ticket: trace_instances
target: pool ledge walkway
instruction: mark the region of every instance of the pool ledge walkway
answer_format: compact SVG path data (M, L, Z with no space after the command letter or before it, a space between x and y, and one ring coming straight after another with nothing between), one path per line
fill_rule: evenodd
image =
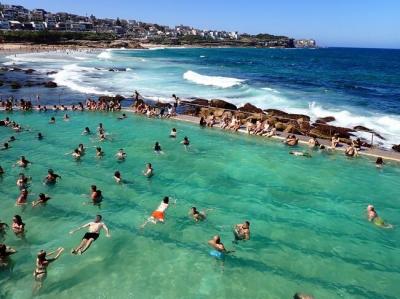
M400 162L400 153L398 153L393 151L385 150L377 148L362 148L358 155L362 155L372 157L381 157L385 160L389 160L393 161ZM199 124L200 118L195 116L185 115L178 115L171 118L176 120L188 122L196 124ZM309 137L301 135L295 135L299 140L299 144L306 145L308 144ZM281 134L270 137L277 140L282 140L286 139L287 135L293 135L291 134L283 133L279 132ZM330 146L330 141L322 139L318 139L319 143L326 146ZM345 146L341 146L336 148L337 151L345 152ZM241 129L237 132L248 135L245 129ZM250 135L252 136L269 139L267 137L263 137L254 135ZM212 128L217 128L223 130L217 126Z

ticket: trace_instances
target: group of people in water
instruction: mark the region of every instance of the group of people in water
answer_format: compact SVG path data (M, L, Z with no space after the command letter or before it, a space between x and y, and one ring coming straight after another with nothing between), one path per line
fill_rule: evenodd
M80 255L87 251L98 238L102 229L106 232L106 236L110 238L110 232L101 215L97 215L94 220L70 232L72 234L81 229L87 229L79 245L70 252L75 255ZM60 247L51 252L41 251L37 254L34 275L36 281L35 290L39 290L47 274L48 265L58 259L65 249ZM25 206L28 202L29 189L32 178L21 172L18 177L16 183L20 193L16 201L16 206ZM171 197L165 196L159 205L141 226L143 229L148 223L156 224L165 221L166 212L171 202ZM235 251L226 248L219 235L215 235L207 242L211 249L209 254L218 259L222 259L227 255ZM254 126L248 127L249 134L271 137L276 134L276 129L265 122L257 122ZM250 221L246 221L233 226L234 242L250 240ZM368 220L380 227L391 229L392 225L386 223L380 218L372 205L368 205L366 211ZM163 112L137 100L133 111L152 117L153 112L162 118ZM25 224L20 215L14 215L11 225L12 230L16 236L23 238L25 233ZM18 252L14 249L0 242L0 266L7 265L9 256ZM52 169L48 169L47 174L41 182L47 185L55 185L62 177ZM92 184L89 204L99 205L103 200L102 191ZM237 131L240 127L240 122L234 115L232 119L224 118L221 123L222 128ZM204 221L207 217L206 211L200 211L194 206L189 209L189 216L196 222ZM87 100L85 107L89 110L107 110L111 108L103 103ZM31 202L33 207L46 204L52 197L48 194L40 193L37 199ZM110 138L101 122L97 129L98 141L104 141ZM86 149L82 143L70 153L77 160L81 159ZM7 118L1 121L2 126L8 127L17 132L16 126L23 130L22 126ZM283 142L289 146L296 146L300 139L291 133ZM14 166L24 168L28 167L32 162L21 156ZM143 175L149 179L155 174L151 163L147 163ZM115 154L116 161L124 161L127 157L127 153L121 148ZM201 119L200 125L213 127L216 123L215 117L208 120ZM7 223L0 221L0 240L4 238L5 232L9 227ZM311 147L323 148L316 138L311 138L307 144ZM176 112L176 105L170 105L165 117L173 116ZM121 172L117 170L114 174L115 183L123 183ZM154 152L158 154L164 154L159 142L154 143ZM189 137L185 136L181 142L186 150L190 147ZM100 158L104 157L104 152L100 146L96 146L96 157ZM57 111L68 111L68 106L54 106L52 110ZM306 152L293 151L289 152L296 156L308 156ZM169 134L169 138L177 138L177 131L174 127ZM332 147L336 147L340 141L336 135L332 139ZM87 126L81 134L85 135L92 135L91 130ZM84 105L80 104L78 106L74 106L72 110L85 110ZM6 175L0 164L0 176ZM117 119L121 120L127 118L125 113ZM54 125L57 121L53 117L49 123ZM39 132L37 137L40 141L44 136ZM358 140L352 145L357 151ZM4 145L4 149L11 148L8 142ZM41 106L36 110L43 111L48 111ZM381 157L377 164L384 165ZM12 142L16 138L12 136L8 141ZM63 120L69 120L67 113ZM135 94L139 99L139 93Z

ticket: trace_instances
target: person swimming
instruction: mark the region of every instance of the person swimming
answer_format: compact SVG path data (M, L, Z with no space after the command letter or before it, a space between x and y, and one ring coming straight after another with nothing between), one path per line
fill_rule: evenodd
M47 201L51 199L51 197L48 197L50 196L43 194L45 193L40 193L38 198L37 200L32 202L32 207L35 207L41 204L43 205L47 203Z
M22 189L21 192L16 201L16 205L19 206L21 206L27 204L28 190L26 189Z
M169 197L167 196L165 196L160 204L157 209L153 211L151 215L141 226L141 228L144 228L146 224L150 222L154 224L156 224L159 222L160 222L164 223L165 213L169 206Z
M9 256L16 253L17 251L14 249L5 245L5 244L0 243L0 269L3 267L7 267L9 262Z
M4 146L0 149L3 150L7 150L11 148L11 147L8 142L6 142L2 145Z
M12 142L16 140L17 139L13 136L9 136L11 137L9 138L8 142Z
M292 135L288 135L284 142L286 144L289 146L294 146L298 144L299 139L293 134Z
M29 182L31 179L30 177L26 177L23 173L20 173L19 176L18 180L17 178L16 184L20 190L25 189L27 189L29 186Z
M102 222L102 217L101 215L97 215L94 221L86 224L74 230L70 231L70 234L72 234L79 230L84 228L88 228L88 232L83 237L81 242L78 247L74 248L71 252L73 254L78 254L80 255L87 251L93 242L99 237L101 228L102 229L104 229L107 237L110 237L110 233L108 228L104 222Z
M384 228L393 228L393 225L385 223L383 219L380 217L378 215L373 205L368 205L367 208L367 213L368 221L372 222L373 223L377 226Z
M123 113L122 116L118 117L118 120L122 120L128 117L125 115L127 114Z
M148 178L152 177L154 173L153 170L152 165L151 163L147 163L146 165L146 169L143 171L143 175L147 177Z
M176 128L172 128L172 129L169 136L171 138L176 138L177 136L177 132Z
M295 151L292 151L288 153L295 156L302 156L310 158L312 157L311 154L310 154L306 152Z
M233 229L233 233L235 238L235 241L242 240L249 240L250 238L250 222L248 221L246 221L242 224L236 224Z
M51 120L50 118L49 124L55 124L56 122L55 117L51 117Z
M195 221L196 222L202 221L206 219L206 215L204 211L203 212L199 212L196 207L192 207L189 212L189 214Z
M122 182L122 178L120 173L119 171L115 171L114 176L114 178L117 183L121 183Z
M72 157L76 160L80 160L81 156L81 154L79 150L80 149L75 149L72 153Z
M85 127L85 128L81 135L90 135L91 133L90 129L88 128L90 127Z
M163 154L162 149L159 143L160 142L155 142L154 148L154 152L158 154Z
M55 173L54 172L52 169L48 169L48 173L46 177L44 179L44 183L47 184L52 185L56 183L57 181L57 179L61 179L61 176Z
M43 281L46 279L47 275L47 269L48 265L58 259L64 250L64 248L60 247L55 250L55 251L48 253L47 252L41 249L37 255L36 262L36 266L33 275L36 282L34 289L34 293L36 293L43 285ZM55 257L51 258L46 258L49 256L53 256Z
M122 148L116 153L115 157L116 155L117 160L122 161L124 161L127 155Z
M377 168L382 168L384 164L383 158L382 157L378 157L376 160L375 164Z
M3 168L2 167L1 165L0 168L0 175L1 177L4 173L5 175L5 172Z
M84 156L85 154L86 149L83 144L79 144L78 147L78 151L80 152L81 156Z
M40 140L44 139L43 138L42 132L41 134L40 131L37 135L37 139Z
M230 251L226 250L226 249L223 243L222 243L219 235L215 235L212 239L208 241L208 245L209 245L214 249L210 251L210 255L219 259L223 259L225 256L225 254L231 253L235 251Z
M69 115L67 114L65 114L63 118L65 122L66 121L69 121L70 119Z
M104 152L103 152L101 147L96 147L96 157L98 158L102 158L104 156Z
M25 232L25 224L22 220L21 216L19 215L14 215L11 227L16 236L23 236Z
M29 165L27 164L33 164L24 157L26 156L21 156L20 161L19 159L16 163L16 165L20 167L25 168Z

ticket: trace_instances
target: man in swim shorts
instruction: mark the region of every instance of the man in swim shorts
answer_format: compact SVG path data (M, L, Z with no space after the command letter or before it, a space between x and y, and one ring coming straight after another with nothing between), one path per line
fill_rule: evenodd
M99 237L101 228L102 229L104 229L107 237L110 237L109 229L108 228L101 220L102 220L102 216L101 215L97 215L94 222L90 222L74 230L70 231L70 235L83 228L84 228L88 227L88 231L84 236L80 244L77 248L73 249L71 253L74 254L83 254L98 237Z
M234 227L233 231L235 239L235 241L242 240L249 240L250 238L250 222L248 221L246 221L242 224L236 224Z
M212 239L208 241L208 244L214 249L210 251L210 255L215 257L218 258L223 258L225 254L231 253L235 251L230 251L226 250L226 249L223 243L222 243L219 235L215 235Z
M147 223L151 222L154 224L158 223L156 222L160 222L164 223L165 212L169 206L169 197L167 196L165 196L162 201L158 207L155 211L153 211L151 215L141 227L144 228Z

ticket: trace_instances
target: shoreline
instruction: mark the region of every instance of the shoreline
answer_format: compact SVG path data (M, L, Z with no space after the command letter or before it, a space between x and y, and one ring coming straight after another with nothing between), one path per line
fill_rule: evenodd
M381 157L385 160L396 162L396 166L400 166L400 153L393 151L387 151L377 148L366 148L364 147L357 153L361 156L365 156L370 158L374 158ZM312 149L308 145L308 141L309 137L307 136L296 134L280 132L273 136L269 137L264 137L256 135L251 135L247 133L245 129L240 128L237 132L242 135L245 135L262 138L266 140L270 139L274 141L280 141L285 140L287 135L295 135L299 139L298 146L301 146L303 148ZM170 120L174 120L199 125L200 117L182 114L176 114L178 115L169 118ZM113 113L117 112L122 112L131 113L137 115L142 115L136 113L130 109L126 107L121 107L123 108L119 111L110 112ZM331 150L333 152L340 151L344 156L345 146L343 145L335 149ZM318 139L321 145L330 146L330 141L323 139ZM213 129L217 129L223 132L234 132L229 130L225 130L217 126L213 127ZM7 111L1 107L0 112L7 113L13 113ZM72 111L70 105L66 105L67 111ZM38 112L35 105L34 108L31 112ZM91 111L86 110L78 112L98 112L96 111ZM12 111L25 112L18 109ZM296 148L294 147L287 147L290 148ZM352 157L353 159L358 157ZM105 112L109 113L110 111ZM49 110L50 112L53 110Z

